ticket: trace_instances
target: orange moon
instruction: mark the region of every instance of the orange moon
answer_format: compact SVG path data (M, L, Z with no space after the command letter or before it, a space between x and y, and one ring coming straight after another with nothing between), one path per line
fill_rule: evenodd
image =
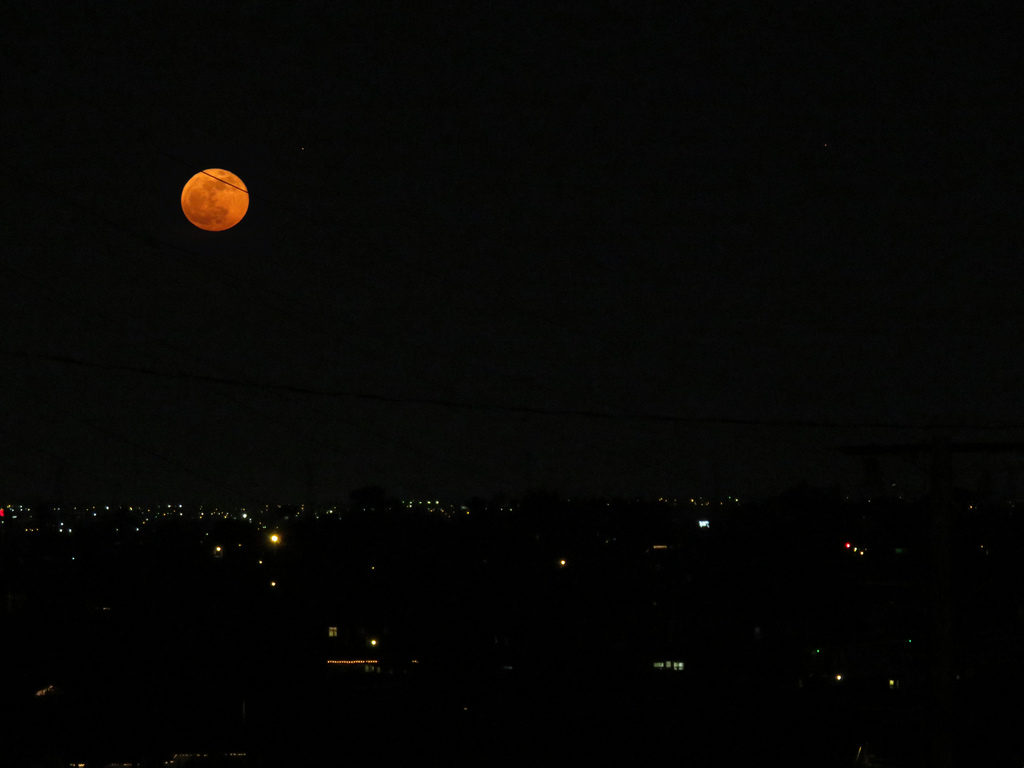
M235 226L246 214L249 203L249 196L246 186L238 176L227 170L212 168L200 172L191 177L182 189L181 206L184 214L189 221L198 228L209 231L223 231Z

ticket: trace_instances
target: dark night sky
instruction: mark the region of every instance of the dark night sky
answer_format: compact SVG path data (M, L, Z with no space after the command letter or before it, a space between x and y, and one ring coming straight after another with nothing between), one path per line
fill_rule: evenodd
M26 3L3 15L2 183L0 497L324 501L371 482L397 494L462 497L548 486L569 494L760 493L796 483L853 482L860 470L833 450L844 442L926 440L928 431L793 424L1024 424L1020 351L1021 207L1019 38L986 6L840 3L431 3L360 2L223 4ZM187 178L206 167L227 167L247 182L252 200L245 221L225 234L199 232L182 217L178 195ZM1022 438L1024 430L962 430L964 439Z

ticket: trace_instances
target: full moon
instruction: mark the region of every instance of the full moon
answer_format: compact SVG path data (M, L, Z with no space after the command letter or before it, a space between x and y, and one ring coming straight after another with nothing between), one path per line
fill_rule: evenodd
M235 226L246 214L249 203L249 196L246 186L239 177L229 171L212 168L200 172L191 177L182 189L181 206L185 216L192 224L201 229L209 231L223 231Z

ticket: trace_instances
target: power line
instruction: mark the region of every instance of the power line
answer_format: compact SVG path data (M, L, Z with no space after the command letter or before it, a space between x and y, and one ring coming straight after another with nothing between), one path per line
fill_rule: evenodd
M393 396L369 391L317 388L189 372L171 371L135 366L105 364L75 358L6 352L24 358L46 359L67 364L169 378L182 378L247 388L255 388L295 395L345 398L396 404L424 405L456 409L514 413L522 415L561 416L608 420L612 419L692 425L722 425L830 429L971 429L980 430L1021 429L1021 424L979 424L939 422L847 422L830 420L745 418L722 416L682 416L657 412L625 411L615 412L598 409L574 408L553 408L431 397ZM188 249L159 239L148 233L131 229L65 193L62 198L65 203L101 220L108 226L152 245L169 248L202 262L201 268L208 274L218 271L211 263ZM284 296L260 284L259 290L276 299L273 309L280 314L289 314L307 329L338 341L337 336L289 309L294 305ZM319 226L332 226L326 222L271 199L275 206L300 214ZM164 339L150 337L168 348L199 360L197 355ZM185 165L186 160L150 145L151 150ZM540 315L517 308L521 313L546 322L552 322ZM7 165L19 178L32 180L32 176ZM429 274L440 274L423 263L415 267ZM236 283L240 276L224 274L221 270L220 278ZM84 103L96 108L79 94L70 92ZM552 323L568 331L577 332L561 324ZM580 334L592 338L593 334Z
M57 403L47 400L47 407L60 413L66 418L103 435L109 439L130 447L134 450L154 458L181 473L202 481L207 484L230 492L239 498L256 501L249 491L217 479L197 470L189 464L130 437L124 435L92 419L87 418ZM34 447L34 449L55 459L63 465L68 462L68 458L45 449ZM31 390L30 394L38 396L38 390Z
M79 199L75 198L58 188L50 188L30 175L5 162L0 164L13 174L46 191L50 200L55 198L67 206L97 220L118 233L131 237L151 247L162 248L187 256L195 262L196 268L228 288L235 289L241 283L246 283L258 294L262 294L271 300L267 307L304 333L320 335L348 349L352 348L352 337L343 338L325 328L323 324L312 321L306 316L294 311L295 302L279 292L262 284L254 283L249 276L228 272L210 260L186 247L165 240L139 228L125 226L123 222L116 221ZM182 348L172 342L147 334L157 342L169 348ZM185 165L185 160L160 150L160 154ZM362 357L372 359L374 354L363 349L355 349ZM320 353L314 353L319 359L332 363L338 361ZM440 273L421 266L422 272L436 276ZM483 366L497 375L508 377L502 372ZM548 319L538 316L542 321L552 323ZM194 353L188 352L189 356L196 357Z
M104 363L63 355L21 352L0 347L0 354L21 359L52 362L89 369L123 372L165 379L188 380L244 388L324 398L338 398L404 405L422 405L451 409L559 417L573 417L602 420L639 421L692 425L772 427L840 430L855 429L906 430L1024 430L1023 423L917 422L841 421L837 420L748 418L724 416L688 416L646 411L605 411L590 409L553 408L490 402L475 402L448 398L392 395L363 390L331 389L222 376L186 371L175 371L118 363Z
M57 291L28 275L5 264L0 264L0 268L33 285L37 295L41 295L60 311L81 320L82 315L69 307L82 304L77 296L63 291ZM336 414L331 414L331 419L395 445L409 452L425 458L427 454L407 441L401 440L380 430L354 420L340 417ZM168 349L185 356L203 365L215 365L214 361L197 354L192 350L170 342L162 337L149 333L145 328L146 322L129 316L131 320L139 325L141 331L147 339ZM216 394L244 410L268 421L283 424L292 422L288 419L274 415L247 402L226 391L218 390ZM102 311L90 309L89 316L109 323L118 330L122 330L118 320ZM319 440L320 446L336 452L342 452L341 446L328 441ZM295 393L276 391L275 396L289 396ZM64 457L57 457L65 461Z
M236 185L225 179L216 176L210 173L206 170L202 170L199 174L207 176L217 181L244 193L248 195L249 193L247 189Z

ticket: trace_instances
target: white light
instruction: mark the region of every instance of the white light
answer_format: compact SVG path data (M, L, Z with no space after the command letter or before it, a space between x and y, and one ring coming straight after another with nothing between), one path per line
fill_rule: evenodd
M699 520L697 525L701 528L709 528L710 526L710 521L708 520Z

